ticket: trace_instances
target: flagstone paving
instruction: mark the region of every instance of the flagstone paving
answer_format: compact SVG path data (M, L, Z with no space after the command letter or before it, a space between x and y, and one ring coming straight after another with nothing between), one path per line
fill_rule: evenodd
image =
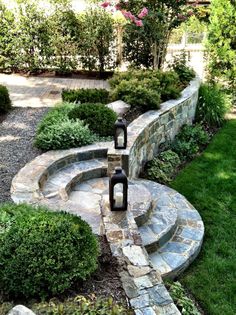
M12 102L14 107L52 107L56 103L61 101L61 91L66 88L70 89L87 88L100 88L109 89L109 85L107 81L103 80L93 79L86 79L64 78L32 76L28 77L15 74L8 75L4 74L0 74L0 84L4 85L8 88Z

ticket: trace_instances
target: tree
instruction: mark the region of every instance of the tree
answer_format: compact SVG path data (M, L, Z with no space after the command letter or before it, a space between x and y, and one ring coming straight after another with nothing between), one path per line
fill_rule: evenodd
M228 80L232 85L236 86L236 4L234 0L212 0L210 8L210 22L209 27L208 42L207 46L209 53L209 67L210 73L213 78L222 78Z
M186 8L187 0L152 0L148 1L142 0L133 0L125 1L123 0L116 6L131 23L127 24L126 29L126 34L124 35L126 56L128 60L136 65L142 65L146 67L152 66L154 69L161 68L163 66L167 50L168 43L172 30L182 23L186 18L187 16L193 13ZM107 6L108 1L101 5Z

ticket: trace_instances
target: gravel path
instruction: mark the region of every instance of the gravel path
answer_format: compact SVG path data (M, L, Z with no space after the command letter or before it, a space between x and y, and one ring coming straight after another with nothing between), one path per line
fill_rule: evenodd
M48 110L48 108L14 108L0 125L0 202L11 201L10 194L10 188L12 179L19 170L26 164L42 152L34 147L33 144L34 136L37 124L42 117Z

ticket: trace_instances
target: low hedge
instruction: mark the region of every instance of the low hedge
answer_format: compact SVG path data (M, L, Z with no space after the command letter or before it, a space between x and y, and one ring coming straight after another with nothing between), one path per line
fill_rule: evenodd
M1 85L0 86L0 114L4 114L8 112L11 109L12 105L9 94L8 90L5 86Z
M91 131L100 136L104 137L108 136L112 136L114 132L114 124L117 118L117 114L111 109L102 104L82 104L73 108L68 114L69 119L74 120L80 119L81 120L87 125Z
M72 90L70 89L66 89L62 91L62 100L66 102L75 103L99 103L106 104L110 101L108 100L109 96L109 91L108 91L104 89L86 89L80 88L82 89L76 89Z
M29 205L23 204L19 205L7 204L0 207L0 262L1 266L0 271L0 289L4 295L9 295L15 298L22 297L26 298L35 297L45 298L54 295L62 293L69 288L76 282L80 280L85 280L97 267L97 260L99 252L97 239L92 233L90 226L79 217L66 213L61 212L57 213L48 211L46 208L40 207L36 209Z

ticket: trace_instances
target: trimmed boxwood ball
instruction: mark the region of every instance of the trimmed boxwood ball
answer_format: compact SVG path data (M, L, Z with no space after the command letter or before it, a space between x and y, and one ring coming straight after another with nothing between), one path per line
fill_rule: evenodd
M6 87L2 85L0 85L0 114L3 113L3 114L8 112L11 108L12 106L8 91Z
M39 207L36 209L29 205L22 204L20 205L5 205L0 207L0 227L5 226L0 232L0 290L14 298L22 297L26 298L35 297L47 298L53 295L60 294L71 287L76 281L85 280L90 274L96 270L99 251L97 239L93 234L90 226L79 217L66 213L61 212L57 213L48 211L46 208Z
M104 89L95 89L97 88L91 89L86 89L80 88L82 89L64 89L62 92L62 97L63 101L74 103L99 103L106 104L108 103L109 91L108 91Z
M89 129L93 131L95 133L100 136L104 136L104 137L113 135L114 128L114 124L117 118L117 114L111 109L102 104L95 104L85 103L87 104L83 104L79 105L71 110L68 115L70 119L74 120L75 119L79 119L89 126Z

